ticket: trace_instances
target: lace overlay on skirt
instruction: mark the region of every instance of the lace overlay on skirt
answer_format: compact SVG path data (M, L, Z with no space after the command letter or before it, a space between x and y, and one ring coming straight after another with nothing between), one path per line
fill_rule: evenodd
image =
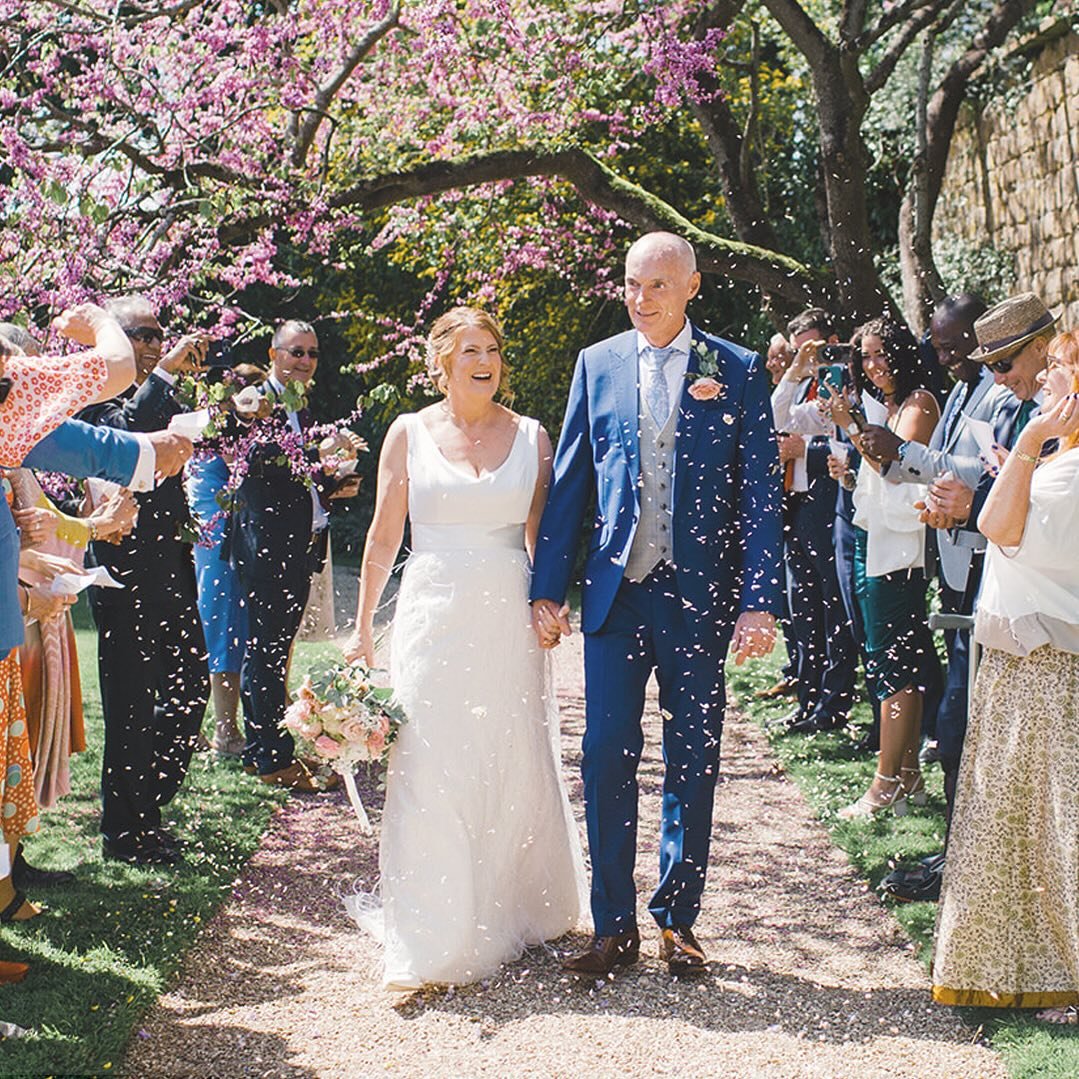
M523 527L536 477L535 421L522 419L510 456L496 472L470 478L442 458L418 417L409 417L410 510L415 548L404 570L393 627L391 681L408 717L391 752L380 844L381 906L361 894L345 901L361 927L379 935L384 944L384 985L403 990L433 983L466 984L490 975L529 946L560 936L578 924L586 894L581 845L561 777L558 719L548 655L538 647L531 629L528 596L530 569L523 545Z

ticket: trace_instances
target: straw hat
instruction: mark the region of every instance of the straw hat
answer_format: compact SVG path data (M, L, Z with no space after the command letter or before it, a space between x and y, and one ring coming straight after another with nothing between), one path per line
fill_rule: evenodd
M974 330L979 346L970 354L970 358L982 363L992 363L1002 358L1006 354L1012 352L1052 326L1059 316L1053 316L1038 296L1030 291L1007 299L991 307L974 322Z

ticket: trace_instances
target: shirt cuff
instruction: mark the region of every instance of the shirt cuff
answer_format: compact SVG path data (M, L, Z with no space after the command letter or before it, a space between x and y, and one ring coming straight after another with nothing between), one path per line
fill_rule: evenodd
M153 445L145 434L133 433L133 437L139 442L139 456L131 479L127 486L131 491L139 493L150 491L155 487L156 453Z
M152 373L170 386L175 386L176 376L159 365L155 367Z

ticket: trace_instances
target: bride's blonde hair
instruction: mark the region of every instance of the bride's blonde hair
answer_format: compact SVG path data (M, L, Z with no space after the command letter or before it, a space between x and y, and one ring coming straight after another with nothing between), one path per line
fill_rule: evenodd
M468 328L478 328L490 332L498 346L500 353L504 352L505 342L503 330L495 317L480 309L462 305L447 311L434 322L428 335L426 345L426 357L428 374L439 391L445 395L452 370L451 358L457 347L461 333ZM503 354L498 394L503 397L509 396L509 368Z

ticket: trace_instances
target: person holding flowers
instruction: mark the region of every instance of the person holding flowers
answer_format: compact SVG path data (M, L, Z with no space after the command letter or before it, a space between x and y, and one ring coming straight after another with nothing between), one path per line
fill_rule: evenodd
M506 389L502 331L492 316L472 307L457 307L436 320L428 338L428 368L444 399L417 413L398 417L386 434L379 465L375 513L364 552L355 630L345 656L375 664L374 616L409 520L413 545L398 596L392 637L391 682L406 719L389 754L380 851L382 918L359 916L361 926L382 933L385 987L403 991L429 984L465 984L493 974L527 946L560 936L577 924L584 898L584 859L560 774L558 724L547 657L531 632L528 596L531 554L546 496L553 450L539 422L516 414L495 400Z

